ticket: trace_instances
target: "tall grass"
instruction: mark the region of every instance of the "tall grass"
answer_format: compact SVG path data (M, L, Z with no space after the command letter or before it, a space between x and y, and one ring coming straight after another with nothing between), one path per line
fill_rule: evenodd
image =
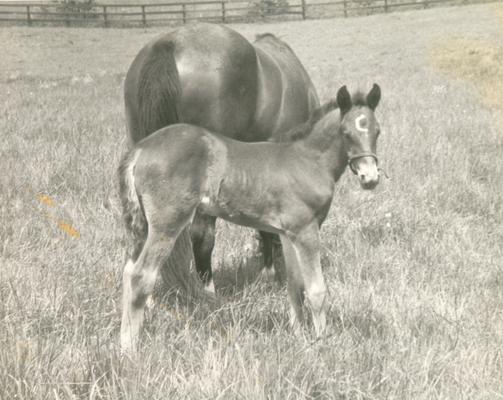
M141 352L136 360L121 359L118 348L121 272L127 246L122 228L116 192L115 170L125 142L122 88L124 72L139 47L159 31L24 29L0 30L0 39L7 44L0 79L2 101L0 159L0 399L266 399L496 399L503 396L503 284L502 133L494 103L488 101L478 82L492 80L492 69L474 69L470 76L457 71L454 64L432 57L432 51L454 36L480 41L496 48L503 35L503 30L490 5L353 19L235 27L249 37L268 30L285 39L305 63L324 101L342 84L368 87L376 80L383 89L383 99L377 114L383 128L378 151L389 177L372 193L362 191L348 172L337 186L333 207L322 232L324 273L330 289L329 329L326 337L316 341L307 330L302 338L293 336L288 326L286 293L283 286L256 281L258 258L252 231L220 222L215 256L217 290L224 299L225 312L218 311L201 320L162 303L148 311Z

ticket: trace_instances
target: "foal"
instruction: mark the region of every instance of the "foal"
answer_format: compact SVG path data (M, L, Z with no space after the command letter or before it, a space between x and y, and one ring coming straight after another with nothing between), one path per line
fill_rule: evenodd
M278 142L243 143L188 124L171 125L156 132L138 143L124 158L120 167L121 194L127 230L132 233L136 244L133 256L126 264L123 277L123 309L121 331L121 344L124 349L134 349L143 320L143 311L146 299L151 294L160 267L169 256L177 237L192 220L196 211L243 225L280 235L286 263L291 321L295 328L304 321L303 303L310 309L316 334L321 336L326 324L326 288L320 264L320 227L327 215L334 193L334 185L348 165L359 178L363 189L373 189L379 181L376 151L376 143L380 128L373 112L380 101L380 87L375 84L367 95L357 94L351 97L345 86L339 89L336 101L332 101L315 111L308 122L290 131Z

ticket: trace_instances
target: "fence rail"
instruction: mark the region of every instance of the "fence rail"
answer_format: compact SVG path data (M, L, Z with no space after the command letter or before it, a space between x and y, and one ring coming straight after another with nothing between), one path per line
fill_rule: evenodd
M283 2L269 2L262 0L238 1L216 0L205 0L205 1L162 3L128 4L31 2L0 2L0 22L16 24L23 23L28 25L53 23L70 25L96 25L108 27L113 25L128 26L145 26L163 23L181 24L196 20L216 21L225 23L276 17L295 16L302 19L369 14L381 12L385 13L404 8L426 8L438 5L453 5L495 2L502 2L502 0L338 0L313 3L309 0L291 0Z

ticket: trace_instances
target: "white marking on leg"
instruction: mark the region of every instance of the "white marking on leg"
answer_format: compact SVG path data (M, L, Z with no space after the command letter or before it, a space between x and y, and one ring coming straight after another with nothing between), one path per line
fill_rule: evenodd
M152 295L149 295L146 300L146 306L150 311L155 306L155 302Z
M367 118L364 114L360 114L355 120L355 126L358 131L364 133L368 133L369 130L367 126L368 120L367 122ZM363 127L362 125L363 123Z
M261 272L261 277L266 281L274 281L275 276L275 272L274 267L271 266L270 268L266 267L263 268Z
M215 288L214 283L212 278L205 286L205 289L206 291L214 294L215 292Z
M135 345L135 339L132 331L133 327L131 304L132 298L132 291L130 278L134 268L134 263L130 258L126 264L123 274L123 296L121 330L121 345L122 351L129 351L134 349Z
M323 281L321 284L316 283L309 290L305 292L305 299L307 300L307 304L311 312L312 317L316 335L317 337L321 337L324 332L326 328L326 308L327 304L326 291Z

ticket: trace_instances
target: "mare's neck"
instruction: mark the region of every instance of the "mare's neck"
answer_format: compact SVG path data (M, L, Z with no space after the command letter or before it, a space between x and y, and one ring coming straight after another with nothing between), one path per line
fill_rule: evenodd
M316 123L310 133L299 141L301 144L312 151L319 153L319 158L324 166L328 169L335 182L340 178L346 167L348 162L348 157L344 145L342 134L340 130L340 115L338 110L334 110L325 115L321 120Z

